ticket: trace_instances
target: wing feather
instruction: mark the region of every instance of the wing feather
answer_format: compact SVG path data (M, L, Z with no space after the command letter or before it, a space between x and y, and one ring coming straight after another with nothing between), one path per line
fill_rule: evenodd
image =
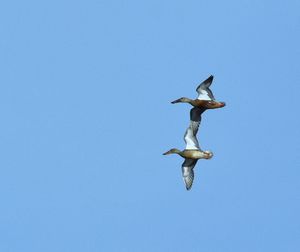
M209 87L210 87L211 83L212 85L213 78L212 74L210 77L209 77L198 86L196 90L198 94L198 98L196 99L203 100L215 100L214 96L212 92Z
M193 170L197 162L197 160L191 159L185 159L185 160L182 165L182 173L183 179L185 183L187 191L188 190L190 190L192 186L194 178L194 170Z
M194 128L190 125L187 129L184 136L184 140L186 144L186 148L184 149L191 150L199 150L200 148L198 141L196 137L196 134L198 130L198 126L195 125Z
M190 124L186 131L184 136L184 140L186 144L186 149L196 149L201 150L196 136L198 132L199 126L201 122L201 115L205 109L196 107L195 107L191 109L190 114Z

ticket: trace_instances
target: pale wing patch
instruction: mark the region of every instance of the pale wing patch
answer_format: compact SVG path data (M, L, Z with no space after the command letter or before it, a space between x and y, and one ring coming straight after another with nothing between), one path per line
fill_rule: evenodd
M195 134L194 135L195 131L197 134L197 128L196 131L190 126L189 126L186 131L184 136L184 140L186 144L186 148L184 149L191 150L198 150L200 149L198 141Z
M199 94L197 98L199 100L213 100L209 95L207 91L205 90L201 90L203 91L199 92Z

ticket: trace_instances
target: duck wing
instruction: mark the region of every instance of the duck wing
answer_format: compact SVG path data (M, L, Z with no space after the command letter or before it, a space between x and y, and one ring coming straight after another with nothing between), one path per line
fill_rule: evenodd
M196 99L203 100L215 100L215 99L212 92L209 87L212 83L213 79L213 75L212 75L209 77L198 86L196 90L198 94L198 98Z
M193 124L191 123L189 127L187 129L184 136L184 140L186 144L186 150L200 150L200 147L198 141L196 137L196 134L198 130L199 124L199 122L197 126L197 123Z
M201 117L202 113L207 109L200 107L195 107L191 109L190 112L190 120L196 122L198 122L200 125L201 120Z
M197 160L191 159L185 159L185 160L182 165L182 173L183 179L185 183L187 191L188 190L190 190L192 186L194 178L194 172L193 168L194 168L197 162Z
M201 150L197 139L196 137L201 121L201 115L205 110L206 109L202 108L195 107L190 110L190 124L186 131L184 136L184 140L186 144L186 148L184 149Z

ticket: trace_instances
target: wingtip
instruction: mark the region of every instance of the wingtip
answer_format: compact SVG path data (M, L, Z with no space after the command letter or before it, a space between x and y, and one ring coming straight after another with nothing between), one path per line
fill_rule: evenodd
M214 77L213 75L210 75L206 80L205 82L212 82L212 81Z
M191 187L186 187L187 192L188 191L191 190Z
M213 81L214 76L212 75L209 76L209 77L199 84L199 85L196 89L196 90L199 94L199 88L201 88L203 86L209 87Z

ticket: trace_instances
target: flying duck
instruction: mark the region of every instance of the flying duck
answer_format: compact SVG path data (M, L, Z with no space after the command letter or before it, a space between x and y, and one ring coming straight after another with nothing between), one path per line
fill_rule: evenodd
M162 154L164 155L173 154L177 154L185 159L182 165L182 173L185 184L187 191L191 189L194 178L194 172L193 170L196 164L199 159L211 159L214 154L210 151L202 151L199 145L198 141L196 137L201 120L201 114L204 110L202 108L194 107L190 113L191 119L190 124L186 131L184 136L184 140L186 144L186 148L182 151L175 148L173 148Z
M213 79L213 75L209 77L198 86L196 90L198 94L198 98L194 100L184 97L183 97L171 102L172 104L179 103L188 103L195 107L197 107L205 109L212 109L221 108L225 106L225 102L220 102L216 101L212 92L209 87L212 83Z

